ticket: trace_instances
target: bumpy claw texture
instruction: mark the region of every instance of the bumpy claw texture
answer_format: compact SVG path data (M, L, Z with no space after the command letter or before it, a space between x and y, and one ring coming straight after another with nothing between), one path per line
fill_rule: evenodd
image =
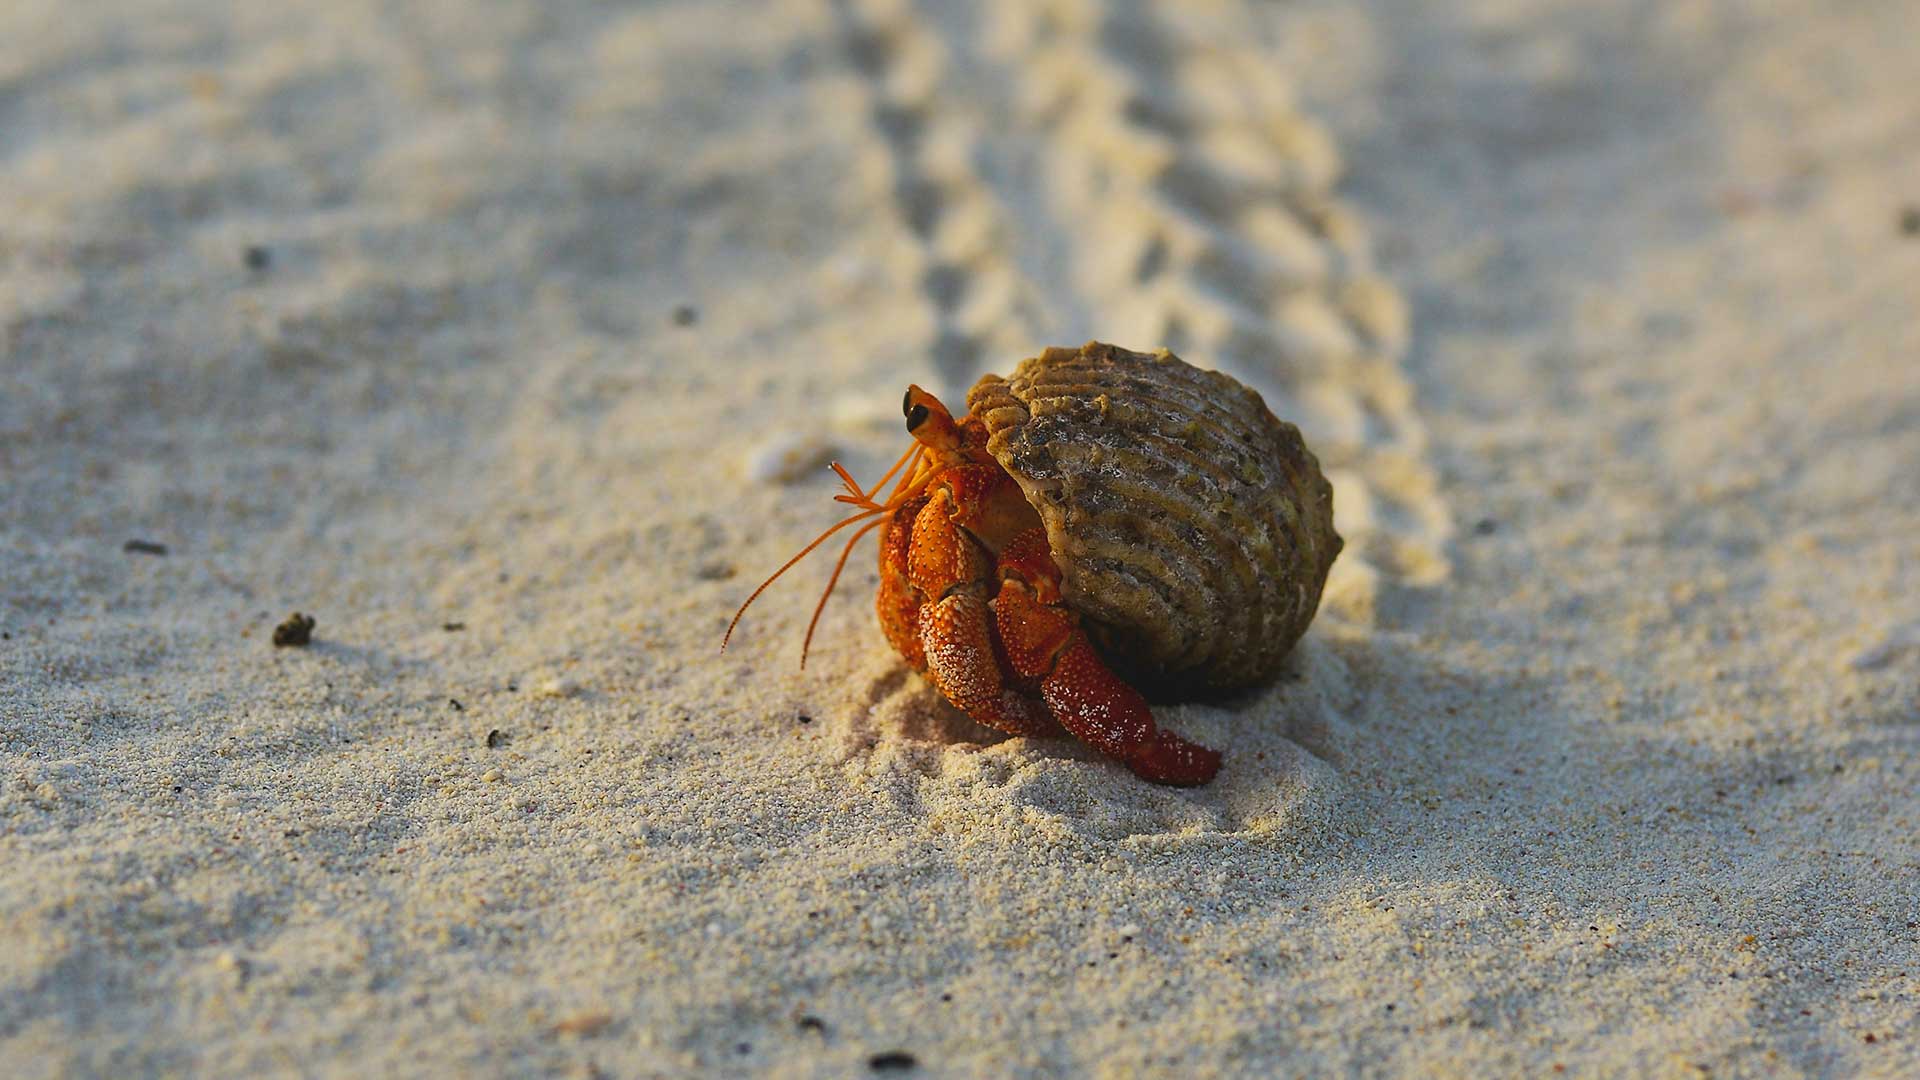
M890 644L915 670L927 670L920 630L921 597L913 589L907 573L912 547L912 530L918 513L928 500L922 498L906 504L888 521L880 536L880 578L876 606L880 625Z
M921 627L928 676L947 699L977 721L1014 735L1054 735L1061 730L1043 704L1004 685L1002 668L995 653L987 603L971 592L957 592L929 606L922 614Z

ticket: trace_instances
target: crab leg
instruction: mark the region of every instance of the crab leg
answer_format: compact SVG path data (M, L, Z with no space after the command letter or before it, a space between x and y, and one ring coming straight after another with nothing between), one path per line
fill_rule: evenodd
M1005 685L992 640L991 614L988 602L971 592L956 592L923 610L919 620L928 675L945 698L976 721L1016 736L1057 735L1061 730L1042 703Z
M1157 728L1144 697L1113 673L1096 654L1072 612L1060 601L1059 572L1049 555L1044 532L1037 529L1018 536L1002 550L999 561L1001 587L992 604L1007 662L1019 676L1038 680L1042 699L1056 720L1076 737L1122 761L1143 780L1189 787L1210 781L1220 766L1219 753Z
M985 596L991 580L992 561L982 547L955 522L955 503L950 490L944 489L917 504L910 526L883 536L881 610L883 627L910 662L916 661L947 700L978 722L1015 735L1058 735L1060 729L1041 702L1006 685L993 634L992 613ZM918 603L917 612L907 617L905 608ZM911 633L917 640L901 642Z
M904 505L889 518L880 538L879 583L876 595L876 611L883 632L889 642L915 671L926 672L926 664L920 629L920 612L923 599L914 588L909 576L909 563L913 526L919 512L928 500L923 496Z

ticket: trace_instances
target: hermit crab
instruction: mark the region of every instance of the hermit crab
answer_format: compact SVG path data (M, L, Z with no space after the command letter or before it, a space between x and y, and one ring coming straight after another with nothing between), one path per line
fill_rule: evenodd
M1145 696L1215 696L1268 682L1311 620L1341 540L1332 526L1332 489L1295 427L1274 417L1258 394L1225 375L1193 367L1164 350L1150 355L1092 341L1078 349L1050 348L1020 363L1011 377L985 376L968 393L969 414L957 419L932 394L910 385L902 405L914 444L870 490L833 464L846 490L835 499L857 509L794 556L748 597L726 632L773 581L840 530L856 525L809 625L801 663L824 605L860 536L881 529L877 609L882 631L900 655L973 720L1018 736L1073 735L1122 762L1145 781L1176 785L1203 785L1218 772L1220 754L1157 727Z

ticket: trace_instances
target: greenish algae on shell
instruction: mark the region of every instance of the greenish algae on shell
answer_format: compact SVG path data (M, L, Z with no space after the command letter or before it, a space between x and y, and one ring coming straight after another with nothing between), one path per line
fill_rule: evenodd
M1225 374L1196 368L1164 350L1149 355L1091 341L1078 349L1054 347L1021 362L1011 376L986 375L970 390L967 405L989 430L989 450L1018 483L1044 523L1066 596L1109 661L1143 689L1160 696L1221 694L1269 682L1314 616L1331 565L1344 544L1333 528L1331 487L1295 426L1275 418L1258 394Z

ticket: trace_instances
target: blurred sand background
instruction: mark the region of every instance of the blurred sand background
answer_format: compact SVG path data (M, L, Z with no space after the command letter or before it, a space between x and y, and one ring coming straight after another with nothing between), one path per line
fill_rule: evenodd
M0 8L0 1070L13 1077L192 1075L1230 1075L1913 1076L1920 1068L1920 5L1910 2L919 2L82 4L15 0ZM849 572L803 674L795 661L825 559L765 596L725 657L718 637L751 584L832 519L830 454L871 478L903 447L897 400L909 380L958 400L976 375L1093 335L1233 370L1303 428L1332 471L1347 552L1287 680L1244 701L1164 709L1163 722L1228 754L1220 780L1194 792L1151 788L1075 743L1002 739L956 715L889 653L871 620L871 555ZM318 617L311 647L274 649L271 630L293 608Z

